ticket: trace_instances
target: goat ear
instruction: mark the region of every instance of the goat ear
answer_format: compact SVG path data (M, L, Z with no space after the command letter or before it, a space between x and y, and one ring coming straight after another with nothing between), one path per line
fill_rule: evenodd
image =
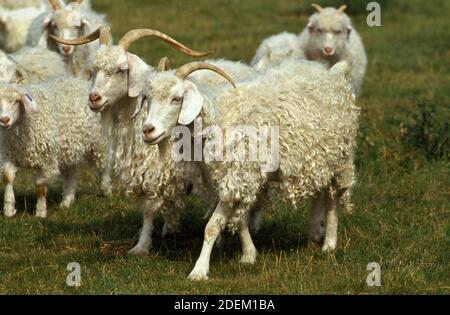
M52 19L52 15L50 14L48 14L45 18L42 23L42 30L44 30L48 29L51 25Z
M36 44L36 46L38 46L42 48L48 48L49 44L48 46L49 31L51 26L52 20L52 15L50 14L48 14L45 18L42 23L42 33L40 37L39 36L39 40Z
M273 50L271 46L272 45L266 44L267 50L267 56L270 58L271 57L273 53Z
M84 18L81 20L82 32L83 36L87 35L91 33L91 29L92 29L91 25L88 20L89 19Z
M199 116L201 112L203 107L204 99L198 89L196 85L188 81L185 81L185 93L182 107L180 115L178 120L179 124L185 126L189 125Z
M143 94L145 93L141 93L137 99L136 102L136 109L134 113L131 118L131 119L135 119L141 112L144 106L145 107L148 103L146 95Z
M141 60L140 58L133 54L127 52L128 58L128 65L129 71L128 76L129 74L128 81L128 93L129 97L133 98L138 97L141 93L144 87L146 81L149 74L149 68L146 63Z
M39 110L37 104L33 98L28 94L25 94L21 96L21 100L26 112L30 114L39 112Z

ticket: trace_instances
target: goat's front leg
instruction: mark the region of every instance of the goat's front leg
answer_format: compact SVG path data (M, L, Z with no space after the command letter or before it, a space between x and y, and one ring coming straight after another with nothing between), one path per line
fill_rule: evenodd
M190 274L188 278L192 280L204 280L208 279L210 260L212 250L217 239L220 234L224 229L227 223L228 219L228 215L229 211L223 205L220 201L216 209L213 214L209 221L205 230L203 246L201 252L200 256L197 261L194 268Z
M166 207L165 211L161 212L165 222L162 231L162 238L165 238L170 235L174 235L179 232L180 215L181 211L185 208L184 200L180 202L174 203L172 202L169 207Z
M101 191L103 196L107 197L112 195L112 187L111 168L106 168L100 172L100 185Z
M14 192L13 185L16 175L17 170L15 166L10 163L5 163L3 170L3 181L5 186L4 197L4 215L7 217L12 217L18 212L15 208L15 197Z
M36 212L36 216L40 218L47 218L47 205L46 198L48 190L48 185L51 180L61 175L59 167L57 161L53 160L56 158L53 154L52 159L43 164L46 165L40 169L37 176L35 178L35 182L37 197Z

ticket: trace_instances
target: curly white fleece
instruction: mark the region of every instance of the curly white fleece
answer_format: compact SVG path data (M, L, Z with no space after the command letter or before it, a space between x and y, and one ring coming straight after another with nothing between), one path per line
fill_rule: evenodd
M280 164L276 182L269 182L268 174L261 171L261 162L214 162L208 165L208 169L218 189L221 202L233 210L229 224L231 230L235 232L266 186L274 190L283 198L295 204L307 196L312 196L329 187L339 191L342 197L340 203L344 206L349 206L349 192L354 182L354 167L353 163L359 112L350 86L342 71L327 71L320 65L306 61L288 60L279 66L270 69L265 74L238 85L238 89L221 88L213 89L200 87L202 94L206 96L202 114L204 127L215 125L224 128L232 126L279 126Z
M0 68L2 72L0 75L0 80L3 82L9 82L14 83L19 81L29 83L34 83L58 77L63 77L68 75L65 64L61 56L55 52L45 49L37 47L25 47L16 53L8 55L1 51L0 52Z
M34 85L13 85L6 83L0 83L0 95L7 95L15 92L28 93L38 105L40 112L30 115L23 113L19 119L10 130L5 130L0 133L2 145L2 153L4 161L19 167L29 169L39 169L43 171L42 177L46 180L51 180L63 170L79 165L86 160L91 161L98 169L107 169L108 163L106 147L101 136L101 128L98 117L85 109L85 101L87 97L88 83L84 80L73 78L59 78Z

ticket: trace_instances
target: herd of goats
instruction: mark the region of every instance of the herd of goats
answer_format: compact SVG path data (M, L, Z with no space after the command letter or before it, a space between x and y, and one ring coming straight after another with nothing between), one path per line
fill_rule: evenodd
M114 45L106 17L95 12L88 1L81 0L67 4L59 0L0 0L0 101L0 150L4 187L4 215L11 218L17 213L13 185L18 168L36 171L35 182L37 196L36 215L41 218L48 216L46 198L49 182L60 177L63 183L62 207L70 207L75 200L78 168L88 161L99 174L101 193L106 196L112 193L112 176L117 177L118 189L130 196L139 197L143 202L144 221L138 243L129 253L146 255L151 247L154 217L159 214L164 218L163 234L175 232L188 195L197 194L210 209L201 253L189 278L193 280L208 279L211 251L225 229L238 234L242 245L242 263L255 263L257 252L250 233L258 231L263 208L275 198L296 204L307 197L312 199L309 221L311 241L322 244L322 251L333 252L337 246L338 209L351 209L351 191L355 181L354 159L360 111L356 104L366 71L367 59L362 42L343 6L338 9L313 5L315 11L301 35L283 32L264 40L250 65L222 59L192 62L172 70L168 58L162 58L156 68L148 65L138 56L129 52L130 45L145 36L160 39L184 54L193 57L204 57L213 53L193 50L161 32L150 29L131 30ZM252 126L256 128L277 127L277 133L268 135L268 142L277 142L278 168L268 171L259 160L174 161L172 149L178 139L175 131L182 127L192 130L200 120L204 129ZM189 142L199 142L206 154L215 155L231 144L229 139L218 139L205 132L198 134L194 132ZM237 132L235 147L250 147L246 134Z

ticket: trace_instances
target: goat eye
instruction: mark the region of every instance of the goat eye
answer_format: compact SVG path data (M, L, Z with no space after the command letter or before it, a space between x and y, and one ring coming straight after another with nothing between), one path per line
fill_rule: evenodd
M175 97L174 99L173 97L172 103L174 104L178 104L182 102L183 100L183 98L181 97Z
M90 70L89 72L89 76L88 81L94 80L93 79L96 73L94 70Z
M116 70L115 74L124 74L127 70L126 69L122 69L120 68Z

